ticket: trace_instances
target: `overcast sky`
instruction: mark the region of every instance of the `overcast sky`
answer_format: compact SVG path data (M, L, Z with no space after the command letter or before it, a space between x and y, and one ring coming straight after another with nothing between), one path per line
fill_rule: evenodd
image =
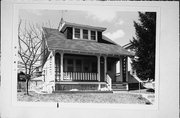
M34 23L41 25L43 24L44 26L54 28L58 28L58 25L62 16L65 21L66 21L74 23L89 25L103 27L107 28L107 30L103 32L103 34L120 45L122 46L130 42L128 41L133 39L131 38L135 36L135 31L133 21L138 21L138 12L133 12L115 11L111 10L95 11L82 11L68 10L64 11L56 10L20 10L19 15L22 20L27 22Z

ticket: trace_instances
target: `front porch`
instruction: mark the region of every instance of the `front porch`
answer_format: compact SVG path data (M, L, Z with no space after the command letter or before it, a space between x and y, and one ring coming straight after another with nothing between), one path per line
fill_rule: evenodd
M112 91L112 87L113 83L125 83L127 80L127 72L126 59L127 57L120 56L106 55L89 55L65 53L59 51L55 51L54 53L55 59L55 91L106 91ZM119 60L120 62L120 73L122 73L117 78L116 73L116 65ZM127 87L123 89L127 90Z

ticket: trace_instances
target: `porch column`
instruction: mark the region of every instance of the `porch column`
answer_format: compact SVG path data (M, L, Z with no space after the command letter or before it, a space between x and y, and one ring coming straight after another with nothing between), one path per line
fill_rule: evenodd
M120 66L120 80L122 83L123 79L123 57L121 57L119 58Z
M98 63L97 70L98 70L97 75L97 80L100 81L100 55L97 56L97 62L98 60L97 65Z
M104 56L104 78L106 82L107 80L107 76L106 78L107 74L106 76L107 72L107 58L108 57Z
M63 57L64 53L62 51L61 56L61 81L62 81L64 77L63 70Z
M126 68L125 66L126 70L126 82L128 82L128 57L126 55L125 59L126 63Z
M55 91L55 88L56 76L55 70L56 71L55 65L56 67L55 60L55 53L56 55L55 50L53 50L53 56L52 61L53 59L53 63L52 67L53 65L52 70L52 75L54 78L54 82L52 87L52 91Z

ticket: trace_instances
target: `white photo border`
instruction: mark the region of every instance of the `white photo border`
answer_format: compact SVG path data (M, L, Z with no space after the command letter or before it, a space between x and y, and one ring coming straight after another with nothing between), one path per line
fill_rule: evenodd
M17 37L18 32L17 27L18 29L18 24L19 10L25 9L48 10L82 10L80 11L91 9L97 9L95 10L102 9L111 9L119 11L131 11L152 12L156 12L156 54L155 59L156 57L155 63L156 61L155 68L155 104L151 105L146 105L126 104L114 104L84 103L59 103L59 108L90 108L121 109L128 109L135 110L137 109L142 110L147 109L154 110L158 110L159 94L159 88L160 84L159 82L160 76L159 72L160 68L159 61L160 63L160 56L159 58L160 52L160 20L161 10L159 6L149 6L147 3L147 6L135 6L127 5L122 2L122 4L117 2L118 3L106 2L101 2L93 3L89 2L85 3L74 3L64 2L66 3L60 2L52 2L51 4L43 3L45 4L35 3L31 3L27 4L19 3L14 4L13 23L13 51L12 55L13 59L12 66L12 105L15 106L32 107L30 106L37 107L56 107L58 103L40 102L23 102L17 101L17 79L13 79L18 77L17 76L17 63L18 55L17 57L18 45L18 35Z

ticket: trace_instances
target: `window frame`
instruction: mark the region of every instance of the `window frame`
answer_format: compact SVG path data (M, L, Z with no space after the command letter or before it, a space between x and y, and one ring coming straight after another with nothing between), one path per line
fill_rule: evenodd
M96 41L96 31L92 30L90 30L90 39L94 41ZM92 33L92 32L94 32L93 36ZM94 36L94 39L91 37Z
M83 28L73 27L73 39L80 40L86 40L89 41L87 40L92 41L97 41L97 30ZM77 31L78 30L80 31Z
M89 34L88 29L82 29L82 35L83 39L84 39L88 40L89 38ZM87 34L84 34L84 31L87 31ZM87 36L87 38L84 37Z
M80 39L81 37L81 29L79 28L74 28L74 38L76 39ZM76 34L79 34L79 37L76 37ZM79 30L79 33L76 32L76 30Z

